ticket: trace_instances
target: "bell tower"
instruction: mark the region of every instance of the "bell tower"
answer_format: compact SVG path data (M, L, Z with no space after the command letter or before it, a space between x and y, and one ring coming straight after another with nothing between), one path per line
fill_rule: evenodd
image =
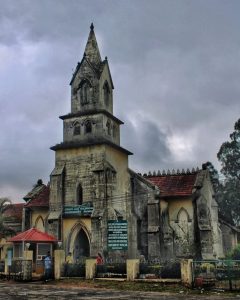
M70 83L71 87L71 113L60 117L64 122L64 134L63 132L64 143L75 142L84 143L97 142L106 140L120 146L120 141L119 126L124 123L113 116L113 90L114 88L109 67L107 57L102 61L94 31L94 26L91 24L89 36L81 62L78 63Z
M95 255L99 252L107 252L107 232L108 220L126 219L127 215L128 200L127 195L129 188L128 157L132 153L120 146L120 125L124 123L113 115L113 91L114 87L107 58L102 61L95 34L93 24L91 24L90 31L82 60L77 65L70 82L71 90L71 112L60 117L63 121L63 142L50 148L55 151L55 167L50 176L50 213L48 217L48 231L64 241L64 246L67 251L78 253L78 249L73 249L81 244L80 239L75 243L76 237L85 236L90 242L90 255ZM84 207L88 207L88 213L82 214ZM77 230L83 230L84 234L78 234Z

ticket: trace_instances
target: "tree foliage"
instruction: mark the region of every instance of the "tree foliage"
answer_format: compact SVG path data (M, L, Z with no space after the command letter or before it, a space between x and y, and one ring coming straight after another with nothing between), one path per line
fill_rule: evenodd
M219 209L219 217L231 224L234 225L233 219L231 214L229 214L231 203L230 204L228 200L224 195L225 193L223 184L220 182L219 177L219 173L212 163L208 161L202 166L208 169L210 174L211 180L213 187L215 196L215 200L217 201Z
M209 161L204 164L203 163L203 168L205 168L209 170L210 175L212 184L213 184L213 187L216 194L217 191L220 183L219 180L219 174L217 169L215 169L214 165L210 162Z
M235 260L240 260L240 244L236 244L238 245L230 251L227 255L227 258Z
M235 225L240 225L240 119L235 123L234 130L230 135L230 140L223 143L217 155L222 167L221 172L224 176L224 181L219 184L218 191L218 196L217 198L220 210L220 214L224 217L225 220Z
M220 149L217 155L218 159L221 163L222 166L221 173L228 179L240 180L240 118L235 124L234 128L234 132L230 134L230 141L224 142L220 148Z
M15 233L13 229L9 228L6 224L6 222L8 219L9 218L5 216L4 213L9 206L10 205L12 205L11 200L7 198L0 198L0 236L7 236L12 234Z

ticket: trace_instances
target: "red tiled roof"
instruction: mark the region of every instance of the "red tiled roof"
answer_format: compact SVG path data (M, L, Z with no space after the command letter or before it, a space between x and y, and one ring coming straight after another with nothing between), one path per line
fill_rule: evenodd
M38 194L37 194L30 200L25 204L25 207L48 207L49 205L49 195L50 191L49 186L44 185L42 189L40 190Z
M54 237L46 233L41 232L41 231L35 228L32 228L28 230L17 235L13 237L8 240L10 242L49 242L57 242L57 239Z
M17 219L21 221L22 219L22 212L24 205L24 203L13 203L15 204L11 204L7 205L7 206L4 210L3 215L6 217L11 217Z
M150 176L145 179L147 179L153 184L159 187L160 189L160 196L165 197L185 196L189 196L193 193L192 192L197 175L197 173L193 173L195 174L185 174L154 176Z

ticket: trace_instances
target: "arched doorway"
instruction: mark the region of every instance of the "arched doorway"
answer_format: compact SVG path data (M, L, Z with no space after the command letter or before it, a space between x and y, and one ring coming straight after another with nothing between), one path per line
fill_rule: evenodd
M70 252L73 258L74 262L81 260L81 258L90 256L90 234L88 230L85 225L81 222L77 222L72 228L68 237L67 242L66 253Z
M81 228L77 235L74 242L73 257L74 261L78 261L81 260L82 257L89 257L90 253L90 247L88 238L84 230L82 229Z

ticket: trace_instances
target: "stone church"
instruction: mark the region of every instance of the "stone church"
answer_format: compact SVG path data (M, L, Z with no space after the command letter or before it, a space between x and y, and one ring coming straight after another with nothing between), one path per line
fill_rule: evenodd
M113 91L114 87L107 58L102 61L92 23L82 60L78 63L70 83L71 89L71 112L60 117L63 122L63 142L51 147L55 154L55 166L50 176L50 182L48 188L49 211L44 213L41 226L45 230L62 241L66 255L71 252L75 261L83 257L96 256L99 251L106 257L140 258L167 260L184 257L196 257L208 259L223 256L221 229L218 222L218 209L210 179L208 169L165 172L159 172L142 176L129 169L128 158L132 153L120 145L120 126L124 123L113 115Z

